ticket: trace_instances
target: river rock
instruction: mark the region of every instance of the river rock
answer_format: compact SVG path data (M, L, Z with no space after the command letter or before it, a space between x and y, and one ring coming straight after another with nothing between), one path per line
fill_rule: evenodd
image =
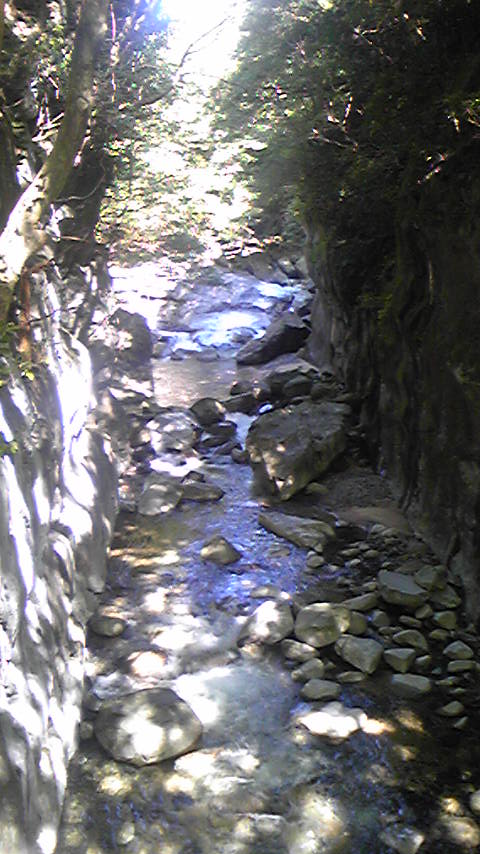
M448 658L453 659L465 660L473 658L474 654L473 649L462 641L455 641L444 648L443 652Z
M342 739L347 738L366 724L367 720L367 716L363 710L359 708L345 708L341 702L332 702L322 707L320 710L309 712L298 717L297 722L307 728L312 734L326 736L335 739Z
M417 608L424 603L428 595L427 591L421 587L409 576L402 573L385 570L381 570L378 575L378 592L385 601L391 604L403 606L409 609L413 609Z
M406 673L414 662L416 657L416 653L415 649L404 647L400 647L398 648L390 648L384 650L384 656L385 660L394 671L401 673Z
M111 326L117 330L117 340L115 346L116 350L120 352L122 356L134 365L146 364L152 356L153 348L153 343L151 334L145 319L141 314L130 312L120 307L111 317Z
M211 561L221 566L232 564L240 559L241 553L227 540L221 536L215 536L203 545L200 553L203 561Z
M169 513L175 508L180 501L183 495L183 491L181 485L175 480L159 474L153 474L147 480L143 491L139 499L138 506L138 512L142 515L151 516Z
M285 638L292 632L294 623L290 607L286 603L270 600L261 604L254 612L247 622L241 634L241 638L247 636L249 640L264 643L270 645L277 643Z
M334 681L316 678L313 678L306 683L302 688L300 693L305 699L316 700L336 699L339 695L341 691L341 686Z
M226 411L225 406L220 401L210 397L198 399L191 407L191 411L201 426L207 428L224 420Z
M279 496L281 500L287 500L328 469L331 464L346 448L345 424L349 411L348 406L327 402L316 404L307 401L296 406L291 405L264 414L255 420L248 431L246 445L254 475L260 487Z
M396 674L392 676L391 684L394 691L401 696L411 698L423 696L431 692L432 688L432 681L427 677L408 673L406 674Z
M127 621L120 617L99 611L96 611L88 621L89 628L99 636L114 638L120 636L125 630L127 626Z
M385 830L380 833L381 840L391 849L399 854L417 854L425 839L424 834L417 830L401 824L392 824Z
M317 656L317 649L309 644L291 639L285 639L281 644L282 654L289 660L299 662L306 662Z
M392 635L393 642L398 644L401 646L410 646L421 652L428 652L428 644L424 636L417 629L404 629L406 630L401 630Z
M341 658L360 670L365 673L371 674L376 670L381 660L383 651L383 647L379 642L369 638L360 638L349 635L344 635L335 643L335 650Z
M222 488L214 484L198 481L188 481L182 483L183 498L191 501L200 502L217 501L222 498L225 493Z
M298 639L318 648L334 643L344 632L348 631L350 623L350 612L343 607L329 603L314 603L303 608L298 612L295 623L295 634Z
M132 764L138 767L162 761L166 759L176 757L190 750L198 741L202 733L201 723L190 707L169 688L156 688L141 691L102 703L94 724L95 735L102 746L114 759Z
M437 588L445 588L446 584L446 569L441 566L429 566L425 565L415 573L414 578L415 582L428 591L432 591Z
M284 353L297 352L306 340L310 332L309 328L294 312L286 312L272 322L261 338L256 338L246 343L238 352L236 358L238 364L252 365L265 363Z
M464 707L462 703L458 701L451 701L451 702L437 709L437 713L442 716L447 717L457 717L463 714L464 710Z
M334 530L329 524L320 520L301 517L286 514L280 512L270 511L268 512L261 512L258 517L260 525L269 531L301 547L307 548L311 548L315 546L320 542L324 542L329 538L334 537Z
M453 609L459 607L461 603L461 599L452 586L448 585L443 589L434 591L431 597L432 602L437 606L447 609Z
M378 598L377 594L374 592L369 592L353 597L343 601L342 605L350 610L361 612L365 612L375 608L377 604Z
M325 665L319 658L313 658L306 661L299 667L292 671L291 676L294 681L305 682L314 679L322 679L325 672Z

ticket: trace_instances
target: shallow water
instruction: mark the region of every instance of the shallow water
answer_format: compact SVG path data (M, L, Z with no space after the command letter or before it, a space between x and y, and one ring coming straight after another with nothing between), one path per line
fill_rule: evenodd
M184 502L163 520L121 513L111 550L108 586L101 599L129 621L122 638L106 639L91 635L87 669L93 700L166 683L190 704L204 725L204 735L198 749L175 760L139 769L109 759L93 737L83 741L72 763L64 818L56 854L100 854L121 851L143 854L369 854L415 853L415 831L425 834L419 854L459 854L479 849L475 823L468 806L469 793L480 785L475 735L454 733L446 722L432 726L428 703L417 705L393 698L381 673L366 685L344 686L340 699L345 706L362 708L367 717L366 729L340 741L310 735L296 720L307 708L285 662L276 649L236 644L243 618L263 600L251 596L260 585L276 585L287 598L308 592L314 583L305 563L305 552L260 528L257 515L266 498L255 494L249 467L234 464L229 456L214 455L201 463L201 472L226 491L220 502L204 504ZM155 395L161 405L189 405L202 395L224 397L237 374L233 358L222 358L206 365L191 355L182 361L156 360L153 367ZM200 561L200 545L219 532L242 552L241 560L227 568ZM314 580L317 598L338 598L337 581L350 569L327 566ZM239 428L244 436L249 418L238 416ZM302 499L291 507L302 513Z

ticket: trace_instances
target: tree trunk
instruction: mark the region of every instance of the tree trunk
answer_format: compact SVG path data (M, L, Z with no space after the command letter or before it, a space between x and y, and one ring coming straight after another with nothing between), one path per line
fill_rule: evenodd
M32 183L21 196L12 211L0 238L0 323L4 322L8 313L13 290L27 260L44 242L41 226L41 220L49 205L62 191L76 156L80 150L86 134L93 98L94 73L107 27L108 0L84 0L74 45L70 69L64 117L51 152Z

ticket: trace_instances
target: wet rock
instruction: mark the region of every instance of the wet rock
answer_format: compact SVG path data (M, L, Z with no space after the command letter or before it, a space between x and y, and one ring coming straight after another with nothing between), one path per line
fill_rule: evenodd
M289 406L265 414L256 419L249 429L246 442L252 468L258 485L285 500L301 490L311 481L327 470L331 464L346 448L345 425L349 410L345 405L330 403L303 403L296 406Z
M370 620L372 625L378 629L384 628L390 626L390 618L386 612L378 609L372 612Z
M258 517L260 525L269 531L301 547L307 548L311 548L315 546L320 542L324 542L329 538L334 536L334 530L329 524L320 520L288 515L283 513L272 511L267 512L261 512Z
M422 845L425 840L424 834L417 830L401 824L392 824L385 830L380 833L381 840L394 851L398 852L398 854L417 854Z
M169 513L176 507L182 498L183 492L181 485L175 480L159 474L153 474L147 480L143 491L138 502L138 512L140 515L151 516Z
M364 614L354 611L350 611L350 621L349 630L350 634L357 635L362 635L366 632L368 625L367 619Z
M296 352L304 343L309 335L310 329L297 315L291 312L285 312L267 328L264 335L260 338L256 338L246 343L238 352L236 358L238 364L250 365L265 363L284 353Z
M414 574L414 579L417 584L429 591L440 588L446 588L446 569L441 566L424 566Z
M383 646L379 642L369 638L360 638L349 635L344 635L335 643L335 650L338 655L350 664L365 673L371 674L376 670L380 663L383 652Z
M193 447L200 435L200 428L188 411L172 410L160 413L152 420L147 425L151 432L152 438L152 444L157 454L167 451L188 451Z
M401 673L405 673L409 670L416 658L416 653L415 649L404 647L384 649L384 656L385 660L394 671Z
M325 736L336 739L342 739L347 738L366 724L367 716L361 708L346 708L339 702L333 702L326 705L317 711L308 712L302 715L297 718L297 723L303 725L313 734Z
M330 680L326 680L317 678L313 678L304 685L301 690L301 695L306 699L317 700L336 699L339 695L341 691L341 686L337 683Z
M402 573L385 570L381 570L378 575L378 589L379 593L384 600L391 604L403 606L409 609L416 609L424 603L428 595L425 589L420 587L411 577Z
M343 607L329 603L314 603L298 611L295 623L295 635L299 640L317 648L326 646L337 641L344 632L348 631L350 623L350 612Z
M319 658L313 658L303 663L300 667L299 667L292 671L291 676L294 681L305 682L314 679L322 679L325 672L325 665Z
M224 420L226 411L224 406L220 401L213 398L208 397L197 400L192 406L191 410L197 420L202 427L207 428Z
M414 664L415 669L419 674L423 674L430 671L432 667L433 660L431 655L425 655L418 657L415 661L415 666Z
M294 623L291 610L288 604L272 600L263 603L257 608L248 620L241 633L241 638L246 637L251 641L264 643L268 645L272 645L277 643L285 638L292 632Z
M443 652L448 658L453 659L465 660L473 658L474 654L473 649L462 641L455 641L444 648Z
M114 759L132 764L138 767L162 761L169 758L176 757L192 749L202 735L202 725L190 707L171 690L166 688L156 688L141 691L102 703L94 724L95 735L102 746Z
M281 642L282 653L288 660L301 662L305 662L317 656L317 649L309 644L291 639L287 639Z
M230 543L223 536L215 536L203 545L200 553L203 561L211 561L219 565L225 566L234 563L240 559L241 553Z
M392 688L396 694L404 697L415 698L423 696L431 692L433 686L431 679L421 675L409 674L396 674L392 676L391 682Z
M424 652L428 652L428 644L423 635L418 631L414 629L406 629L396 632L392 637L393 642L398 644L401 646L410 646L419 651Z
M224 421L215 425L211 425L209 429L209 435L202 439L202 445L205 447L216 447L221 445L233 438L237 431L237 425L231 421Z

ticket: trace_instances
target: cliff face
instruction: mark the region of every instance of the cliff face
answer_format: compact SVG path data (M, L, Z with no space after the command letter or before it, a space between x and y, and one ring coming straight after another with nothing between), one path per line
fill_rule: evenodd
M478 146L459 155L420 187L417 197L399 203L395 212L396 255L383 261L389 277L379 293L356 292L338 274L327 231L316 225L309 226L307 249L310 272L317 286L310 351L317 360L331 363L361 400L361 421L373 455L391 476L402 504L410 510L414 524L424 532L442 560L447 561L463 582L470 617L477 618L480 613L480 299L480 229L479 214Z
M61 321L59 292L66 289L54 267L48 277L44 273L36 274L35 287L39 300L32 313L40 311L48 318L36 328L29 379L19 371L6 376L0 391L0 427L3 451L0 461L0 800L0 851L30 854L54 850L65 785L67 764L76 744L82 689L86 623L94 603L92 593L103 587L107 548L116 511L116 477L107 439L92 420L93 395L89 355L83 345L72 337Z

